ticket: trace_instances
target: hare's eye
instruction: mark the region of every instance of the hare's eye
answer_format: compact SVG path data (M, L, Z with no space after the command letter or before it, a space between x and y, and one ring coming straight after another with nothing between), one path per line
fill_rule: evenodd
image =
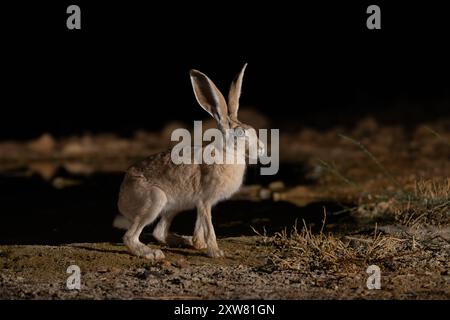
M244 137L245 135L245 130L243 128L239 127L238 127L236 128L235 128L234 132L236 137Z

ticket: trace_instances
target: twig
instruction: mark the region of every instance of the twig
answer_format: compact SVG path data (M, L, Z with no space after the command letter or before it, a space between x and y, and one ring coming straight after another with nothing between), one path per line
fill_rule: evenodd
M350 180L344 176L332 165L321 159L316 159L319 161L323 168L327 169L328 170L349 185L356 187L361 190L364 191L364 189L358 184Z
M401 188L402 188L400 184L390 173L378 160L363 144L358 141L354 140L354 139L343 134L338 134L340 137L349 141L361 149L365 154L369 156L369 157L378 167L385 175L387 177L396 185Z
M360 241L366 243L373 243L373 240L366 239L360 238L349 236L345 236L345 238L351 240Z
M326 221L326 209L324 205L323 207L323 212L324 216L322 222L321 230L320 231L321 236L323 232L323 231Z
M445 143L450 146L450 142L446 139L440 134L431 128L427 126L425 126L425 130L426 129L431 132L434 136L440 140L441 140Z

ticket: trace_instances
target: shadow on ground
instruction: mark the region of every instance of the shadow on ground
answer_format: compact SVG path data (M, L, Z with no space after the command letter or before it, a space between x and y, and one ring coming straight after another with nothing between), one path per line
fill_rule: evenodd
M97 174L75 181L74 185L62 188L56 188L50 183L34 175L30 177L4 176L0 179L1 208L0 244L47 244L51 245L84 242L121 242L123 231L112 228L112 221L118 212L116 204L118 191L122 178L122 174ZM255 235L253 228L262 233L264 229L269 234L291 228L297 220L301 224L303 219L315 227L320 227L325 206L328 213L327 222L331 224L342 221L342 225L351 225L353 219L345 214L333 215L343 207L331 202L319 202L300 207L287 202L259 201L249 201L245 200L233 201L228 200L217 205L213 210L213 217L217 237ZM195 223L195 211L188 211L180 214L173 223L173 231L183 234L191 234ZM148 235L151 231L152 226L148 226L143 235L144 240L151 239Z

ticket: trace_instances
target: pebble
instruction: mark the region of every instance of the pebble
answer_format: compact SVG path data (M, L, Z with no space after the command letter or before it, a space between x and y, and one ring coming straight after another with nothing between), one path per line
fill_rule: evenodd
M182 259L179 259L172 264L177 267L183 269L183 268L187 268L191 265L190 264L186 259L180 258Z
M259 190L259 196L262 200L266 200L270 199L272 194L271 190L263 188Z
M285 187L284 183L281 181L275 181L269 184L269 189L273 191L280 191L284 189Z

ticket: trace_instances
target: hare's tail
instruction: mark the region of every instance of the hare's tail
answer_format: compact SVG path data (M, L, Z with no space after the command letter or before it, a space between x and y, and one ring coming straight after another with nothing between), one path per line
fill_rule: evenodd
M114 219L113 223L113 227L118 229L127 230L128 230L131 225L131 222L124 216L120 214L117 214Z

